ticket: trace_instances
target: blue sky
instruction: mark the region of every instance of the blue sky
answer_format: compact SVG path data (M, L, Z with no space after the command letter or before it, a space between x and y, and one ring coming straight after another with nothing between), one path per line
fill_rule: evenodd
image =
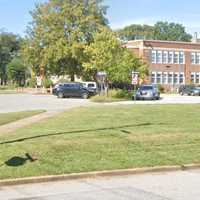
M200 0L105 0L105 2L109 7L107 16L110 22L110 26L114 29L117 29L133 23L140 24L148 24L153 25L156 21L160 20L177 22L181 23L186 27L188 32L193 33L196 31L200 33ZM0 0L0 28L4 28L5 30L23 35L27 25L31 20L30 13L28 12L34 8L34 4L39 2L43 2L46 0Z

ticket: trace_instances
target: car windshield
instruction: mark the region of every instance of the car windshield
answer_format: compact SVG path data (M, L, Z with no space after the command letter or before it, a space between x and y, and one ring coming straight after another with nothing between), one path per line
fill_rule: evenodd
M142 86L138 89L143 90L152 90L154 88L151 86Z
M92 88L96 86L93 84L88 84L88 88Z

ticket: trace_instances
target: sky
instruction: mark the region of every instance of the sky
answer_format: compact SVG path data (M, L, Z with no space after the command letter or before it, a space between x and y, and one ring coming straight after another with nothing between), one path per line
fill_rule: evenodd
M118 29L131 24L147 24L152 25L158 21L162 21L175 22L183 24L186 28L189 33L194 34L194 32L198 32L200 37L200 0L105 0L105 4L109 6L107 13L107 17L110 23L110 26L114 29ZM31 17L29 11L33 10L35 3L43 2L47 0L0 0L0 29L4 28L5 31L12 32L24 36L27 24L31 21Z

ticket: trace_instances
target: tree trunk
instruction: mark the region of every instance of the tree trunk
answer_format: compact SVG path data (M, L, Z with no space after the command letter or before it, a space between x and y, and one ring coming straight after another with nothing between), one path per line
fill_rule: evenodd
M73 74L70 75L71 82L74 82L75 80L75 75Z

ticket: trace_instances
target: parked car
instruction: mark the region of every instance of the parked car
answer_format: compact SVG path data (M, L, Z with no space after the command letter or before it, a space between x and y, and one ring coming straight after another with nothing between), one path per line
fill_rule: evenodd
M55 85L52 90L53 95L57 95L57 89L62 86L62 83L59 83Z
M63 83L65 84L60 84L54 91L54 96L55 94L58 98L71 97L81 97L85 99L87 99L90 95L89 91L85 88L83 86L81 83Z
M178 94L184 95L199 96L200 96L200 88L193 85L184 85L180 86L178 92L180 93Z
M97 83L95 82L83 82L82 85L83 83L83 87L84 87L89 91L90 95L96 95L97 93Z
M141 86L140 86L136 92L136 93L133 97L133 99L140 100L159 100L160 98L160 93L157 87L158 86L150 85L143 85Z

